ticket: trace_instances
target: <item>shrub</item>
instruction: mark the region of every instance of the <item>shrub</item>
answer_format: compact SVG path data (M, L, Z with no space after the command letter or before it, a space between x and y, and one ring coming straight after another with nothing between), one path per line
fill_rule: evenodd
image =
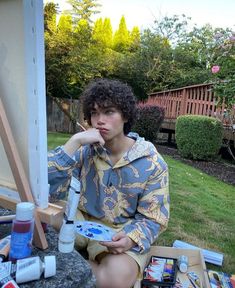
M164 119L165 112L164 108L157 106L153 104L139 103L138 106L138 115L136 123L134 127L133 131L137 132L140 136L145 138L147 140L154 142L157 140L157 134L162 123Z
M222 144L223 131L223 127L222 123L218 119L210 117L205 116L193 115L185 115L177 118L176 125L176 141L178 150L181 156L188 158L202 160L207 160L215 158L218 154L220 148Z

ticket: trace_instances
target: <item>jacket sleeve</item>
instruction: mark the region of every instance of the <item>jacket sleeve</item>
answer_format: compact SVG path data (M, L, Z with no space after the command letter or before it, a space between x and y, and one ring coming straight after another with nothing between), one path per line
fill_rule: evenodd
M159 167L155 169L149 178L147 184L143 193L139 200L137 211L134 218L131 223L126 225L123 229L127 235L129 237L137 244L132 250L136 252L143 253L148 252L150 248L151 244L155 242L160 233L166 229L168 224L169 216L169 184L168 169L166 163L164 163L159 171Z
M54 150L52 150L48 152L48 181L50 185L50 201L52 201L60 199L64 199L67 195L68 187L69 185L75 168L77 168L76 161L67 154L64 151L62 147L58 147ZM76 158L78 157L76 154Z

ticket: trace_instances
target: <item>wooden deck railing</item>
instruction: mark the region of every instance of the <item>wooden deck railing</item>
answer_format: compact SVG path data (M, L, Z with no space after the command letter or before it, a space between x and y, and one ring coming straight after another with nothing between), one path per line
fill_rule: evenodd
M231 116L234 120L234 113L228 115L224 106L220 107L216 107L216 100L213 93L212 88L212 84L202 84L200 85L188 86L186 87L175 89L159 92L151 93L148 98L147 103L151 104L155 104L165 108L165 119L170 119L175 120L178 116L183 115L189 114L196 115L202 115L214 117L218 118L222 121L224 125L231 125Z

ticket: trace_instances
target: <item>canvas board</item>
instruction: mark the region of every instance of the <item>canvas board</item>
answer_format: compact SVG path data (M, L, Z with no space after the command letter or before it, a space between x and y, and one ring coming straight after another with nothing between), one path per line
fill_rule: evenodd
M0 94L16 145L19 153L37 205L42 208L48 207L48 187L47 164L47 138L46 115L45 76L44 39L43 0L0 0ZM4 148L0 138L0 193L12 197L18 197L17 193L17 189Z

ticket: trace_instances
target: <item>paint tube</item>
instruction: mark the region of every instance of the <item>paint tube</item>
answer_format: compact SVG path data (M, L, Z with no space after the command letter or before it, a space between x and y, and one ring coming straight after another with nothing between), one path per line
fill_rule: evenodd
M47 278L55 275L56 273L56 263L55 256L46 256L44 257L44 261L43 263L40 259L39 256L38 256L27 258L17 260L15 264L10 261L1 263L0 266L4 268L6 272L5 275L7 274L9 276L13 279L18 283L23 283L31 281L40 279L42 273L44 272L44 278Z
M69 190L68 199L65 212L65 216L66 220L73 221L75 220L77 209L80 197L80 182L77 178L73 177L72 177Z
M0 262L4 261L7 257L10 249L10 241L11 237L10 235L0 240Z
M0 263L0 287L3 288L19 288L19 286L17 284L12 278L9 274L8 272L3 265L3 264Z

